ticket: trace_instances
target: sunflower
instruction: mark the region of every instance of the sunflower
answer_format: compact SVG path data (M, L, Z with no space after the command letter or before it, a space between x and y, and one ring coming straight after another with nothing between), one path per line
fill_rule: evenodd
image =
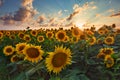
M99 35L104 35L105 34L105 30L101 29L100 29L97 31Z
M97 56L97 58L100 58L104 59L105 58L105 54L103 53L99 53Z
M13 48L10 44L9 46L5 46L3 50L3 53L7 56L12 55L13 54L15 50L14 47Z
M23 54L23 51L24 49L27 44L25 43L19 43L17 44L16 45L16 50L18 54Z
M87 35L86 34L82 34L79 36L79 40L86 40L87 39Z
M46 36L48 39L52 39L54 35L52 31L47 31Z
M72 55L71 57L71 52L69 48L63 48L63 46L59 46L61 47L55 47L55 51L54 52L50 52L47 54L49 54L47 58L46 59L45 64L46 62L46 66L49 72L53 72L57 74L63 69L66 67L64 66L71 64L71 59Z
M31 39L30 35L26 34L27 35L24 35L23 39L28 42L32 40Z
M10 60L12 61L10 62L15 62L23 60L22 58L17 55L13 55Z
M64 42L68 42L70 40L68 35L67 37L66 35Z
M24 55L25 53L25 58L23 59L34 62L39 62L37 61L42 60L42 56L44 52L41 48L41 46L27 45L26 45L23 51Z
M71 43L77 43L79 40L79 38L77 37L73 37L70 39Z
M0 30L0 39L2 39L3 38L3 34Z
M113 66L114 64L114 59L109 55L107 55L104 60L105 63L107 68L109 68Z
M37 39L38 42L43 42L44 40L44 36L38 36Z
M116 29L116 34L120 34L120 29Z
M71 31L72 31L72 35L75 37L79 37L81 33L82 34L83 33L78 27L74 27Z
M94 45L96 42L96 37L92 36L94 37L89 38L89 43L90 45Z
M98 39L97 40L97 44L103 44L103 40L100 38Z
M24 38L24 33L20 32L19 31L18 36L21 40L22 39Z
M15 35L11 35L8 37L12 40L13 40L17 37Z
M30 33L31 35L36 37L38 33L37 30L31 30Z
M104 48L100 49L100 52L106 54L104 55L109 55L114 54L113 48Z
M58 41L64 41L66 36L66 32L63 30L59 30L56 34L55 36Z
M109 36L105 38L104 43L108 45L115 43L114 42L114 37L111 37Z
M6 31L5 34L6 36L10 36L11 32L10 31Z
M94 34L91 30L87 30L85 33L89 36L93 36Z

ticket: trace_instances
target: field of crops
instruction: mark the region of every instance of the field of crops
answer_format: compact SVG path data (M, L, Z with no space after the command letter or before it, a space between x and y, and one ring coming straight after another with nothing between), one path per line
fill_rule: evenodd
M61 28L57 29L46 29L32 30L28 28L27 30L21 30L17 31L13 30L1 30L0 33L0 80L119 80L120 78L120 29L115 28L114 24L110 26L105 25L99 29L97 31L94 26L89 29L85 29L84 31L81 30L77 27L73 27L70 29L65 29Z

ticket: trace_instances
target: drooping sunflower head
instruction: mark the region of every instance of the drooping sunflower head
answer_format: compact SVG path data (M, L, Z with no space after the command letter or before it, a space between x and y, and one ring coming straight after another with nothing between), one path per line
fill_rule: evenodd
M4 38L3 37L3 32L0 31L0 39Z
M52 39L54 35L52 31L47 31L46 36L48 39Z
M55 36L58 41L64 41L66 36L66 32L63 30L59 30L56 34Z
M25 55L25 60L27 60L33 62L39 62L37 61L42 60L42 56L44 52L41 48L41 46L27 45L26 45L23 51L23 52Z
M120 29L116 29L116 34L120 34Z
M83 33L82 30L81 31L78 27L74 27L72 30L72 34L74 37L78 37L81 36L79 35Z
M105 57L104 61L105 63L107 68L109 68L113 66L114 64L114 59L110 56L112 55L108 55L106 56Z
M105 38L104 43L108 45L113 44L114 44L114 37L111 37L109 36Z
M47 58L46 59L45 64L46 62L46 66L49 72L52 72L57 74L67 65L71 64L71 59L72 55L71 57L71 52L69 48L63 48L63 46L59 47L55 47L55 48L54 52L50 52L47 54L49 54Z
M23 51L25 47L27 44L25 43L18 43L20 44L16 44L16 50L18 54L23 54Z
M38 42L43 42L44 40L44 36L40 35L42 36L38 36L37 39Z
M100 58L104 59L105 58L105 54L103 53L99 53L97 56L97 58Z
M3 50L3 53L7 56L12 55L13 54L15 50L13 46L9 45L10 46L5 46Z
M22 58L17 55L13 55L10 60L12 61L10 62L17 62L23 60L23 58Z
M36 37L38 33L37 30L31 30L30 33L31 35Z
M30 42L31 40L31 39L30 35L26 34L25 36L24 34L24 39L26 42Z

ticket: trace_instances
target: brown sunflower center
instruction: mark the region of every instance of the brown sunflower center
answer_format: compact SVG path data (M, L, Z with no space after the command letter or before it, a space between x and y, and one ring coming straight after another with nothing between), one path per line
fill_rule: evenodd
M108 42L112 42L112 39L111 38L107 38L106 41Z
M107 54L111 54L113 52L110 50L105 50L104 53Z
M58 53L57 53L53 56L52 63L54 67L60 67L64 65L67 59L67 55L65 53L61 52L60 52Z
M52 34L53 33L48 33L48 38L51 38Z
M58 38L62 40L63 38L64 40L65 34L63 33L59 33L58 36Z
M86 38L86 37L83 33L81 36L80 34L80 39L83 40L87 39Z
M25 45L21 45L19 48L19 51L22 51L25 47Z
M31 33L34 35L36 35L36 32L34 31Z
M24 37L24 34L20 34L19 37L22 38Z
M26 40L28 40L29 42L30 38L31 37L26 36L25 39Z
M43 39L43 37L39 37L39 41L42 41Z
M37 50L39 49L33 48L28 48L26 52L27 55L31 58L37 58L40 54L41 53Z
M9 53L13 51L12 50L11 48L7 48L6 51L7 52Z

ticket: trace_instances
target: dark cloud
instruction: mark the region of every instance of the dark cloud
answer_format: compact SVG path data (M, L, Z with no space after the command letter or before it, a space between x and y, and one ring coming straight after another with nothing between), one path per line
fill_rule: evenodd
M17 10L14 16L14 20L17 21L25 21L31 16L32 16L30 11L24 8L19 8L18 12Z
M15 21L20 21L24 22L28 21L34 17L34 15L38 14L37 13L37 10L33 8L32 4L33 2L33 0L22 0L21 7L13 14L5 15L0 17L0 21L1 19L4 23L5 24L10 24L8 23L12 24L10 23L15 23ZM0 0L0 5L1 3L1 1L4 1L2 0Z
M0 6L2 6L3 2L3 0L0 0Z
M120 10L119 12L111 15L110 17L119 16L120 18Z
M76 11L72 13L72 15L71 13L67 19L68 21L72 19L73 17L79 13L79 11Z

